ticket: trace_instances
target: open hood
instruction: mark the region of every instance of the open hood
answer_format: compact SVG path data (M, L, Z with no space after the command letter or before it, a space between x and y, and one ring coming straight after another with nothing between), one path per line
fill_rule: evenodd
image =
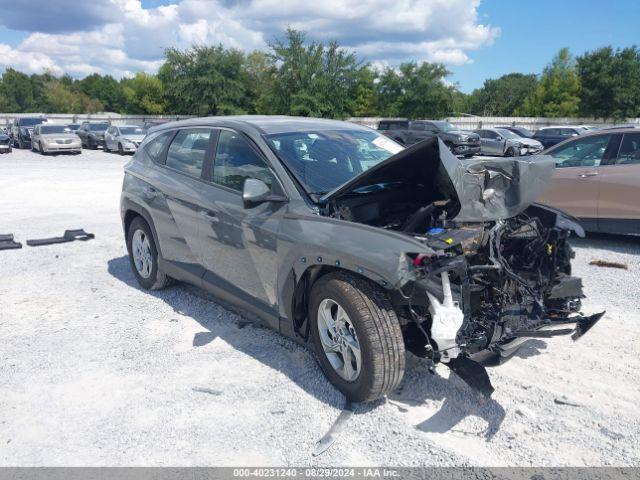
M376 186L396 182L407 184L420 183L436 190L444 197L458 204L457 213L450 218L463 222L492 221L511 217L520 213L533 203L546 187L552 177L555 166L554 160L550 157L541 155L490 160L461 160L452 154L439 138L431 138L409 147L350 180L320 198L320 202L324 204L349 193L362 193L375 190Z

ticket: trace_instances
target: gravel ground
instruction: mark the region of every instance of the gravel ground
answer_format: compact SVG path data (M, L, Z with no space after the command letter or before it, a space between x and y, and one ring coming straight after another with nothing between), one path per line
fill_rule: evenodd
M489 372L496 391L491 401L481 404L475 394L443 367L432 377L422 360L410 356L404 383L389 399L368 405L359 405L336 443L320 457L311 456L315 442L328 430L344 405L344 399L325 379L309 351L227 309L199 290L180 284L160 292L140 291L128 266L118 210L124 158L100 151L84 152L79 156L43 157L25 150L0 157L0 233L14 233L19 241L62 234L66 228L83 228L97 235L92 241L0 252L0 466L201 465L395 465L561 466L640 465L640 324L638 286L640 243L639 239L602 236L576 241L575 273L585 278L587 311L608 310L605 318L577 343L565 337L548 341L530 340L517 358ZM587 265L595 259L626 263L628 271Z

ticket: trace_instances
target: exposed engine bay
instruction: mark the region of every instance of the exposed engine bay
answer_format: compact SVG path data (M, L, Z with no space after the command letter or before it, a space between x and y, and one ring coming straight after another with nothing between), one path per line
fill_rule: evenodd
M551 176L553 167L546 158L492 162L474 161L467 164L444 152L438 152L441 162L426 162L412 162L411 153L403 160L403 169L388 167L385 171L373 172L368 179L352 186L329 200L323 213L335 218L369 225L410 235L426 247L424 252L407 252L414 279L399 287L394 303L402 320L406 346L413 353L447 364L468 383L487 395L493 391L485 371L475 360L488 364L497 363L511 357L526 338L572 334L576 340L600 319L604 313L586 317L579 313L583 296L581 279L571 276L572 249L567 240L572 233L583 236L584 232L576 220L552 208L532 203ZM536 175L529 183L523 181L523 176Z

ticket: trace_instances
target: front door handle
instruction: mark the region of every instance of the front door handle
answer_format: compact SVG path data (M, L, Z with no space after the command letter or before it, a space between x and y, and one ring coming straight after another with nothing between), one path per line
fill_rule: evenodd
M577 175L581 178L587 178L596 176L599 174L596 172L587 172Z
M215 212L208 210L200 210L199 213L202 216L208 219L217 219L217 216Z

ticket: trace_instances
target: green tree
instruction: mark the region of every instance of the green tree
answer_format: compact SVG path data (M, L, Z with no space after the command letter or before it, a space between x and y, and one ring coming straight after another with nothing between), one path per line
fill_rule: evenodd
M121 82L119 82L110 75L103 76L96 73L88 76L77 82L76 88L90 98L99 100L107 111L116 112L122 112L126 101Z
M582 56L577 58L578 71L582 87L580 109L582 115L600 118L612 118L618 120L640 116L640 52L636 46L614 51L610 46L586 53Z
M519 114L531 116L556 117L572 117L578 114L580 102L580 82L575 61L567 48L563 48L559 52L544 70L534 93L525 99L522 108L518 110Z
M214 115L244 113L251 103L246 91L243 75L244 55L240 50L233 49L227 50L220 45L213 47L198 46L184 52L173 48L165 51L165 62L160 69L158 77L165 87L169 108L174 113L204 115Z
M355 94L353 110L352 114L357 117L371 117L377 115L377 100L376 81L377 77L376 72L367 65L364 65L357 71L356 78Z
M403 93L399 100L399 115L410 118L440 118L451 114L453 110L453 93L455 89L453 86L444 84L445 77L451 73L441 64L424 62L420 64L409 62L400 65L401 82Z
M68 85L57 79L47 82L44 86L44 108L41 110L47 113L96 113L104 110L104 106L98 99L93 99L81 92L72 90Z
M403 94L403 88L402 79L396 70L386 67L379 76L376 87L378 114L384 117L398 117L400 114L400 101Z
M362 65L358 62L354 54L343 50L336 41L331 41L326 45L316 42L306 43L304 33L288 28L284 38L270 44L271 51L270 56L277 68L272 90L265 95L262 103L270 113L275 113L334 118L342 118L350 116L354 110L360 69Z
M536 90L538 81L534 74L511 73L502 76L497 79L490 79L486 80L481 88L474 90L469 99L469 110L467 113L484 116L514 116L516 112L523 104L526 98L532 96Z
M166 103L164 97L164 87L162 82L155 76L147 74L139 71L133 78L125 79L121 81L124 96L126 100L126 112L136 114L161 114L165 112L166 108Z
M18 113L23 112L27 112L34 107L34 101L33 90L30 77L23 73L17 71L9 67L2 76L2 81L0 85L0 94L5 100L6 104L5 111Z

